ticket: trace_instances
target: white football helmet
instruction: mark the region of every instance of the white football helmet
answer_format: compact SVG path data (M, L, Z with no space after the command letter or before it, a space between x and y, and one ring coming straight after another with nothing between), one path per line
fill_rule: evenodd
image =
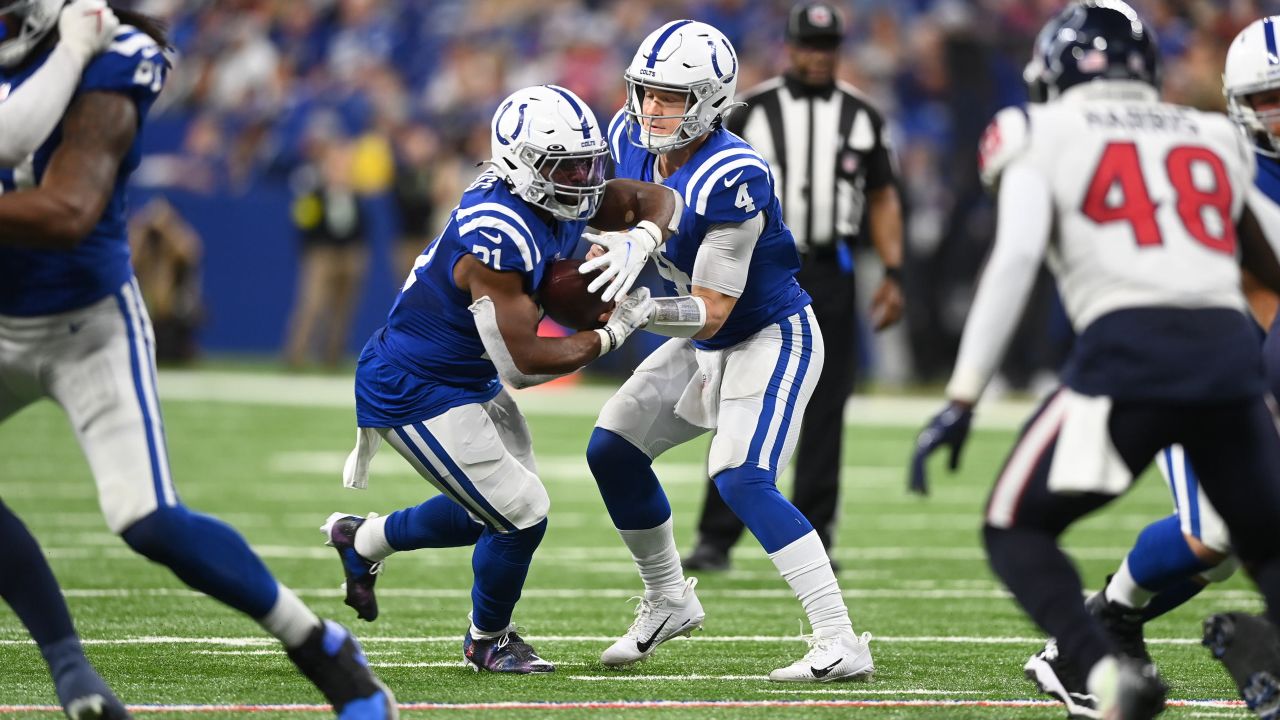
M629 122L639 126L639 140L631 142L653 152L662 153L687 145L715 128L723 116L733 107L737 81L738 63L734 49L726 37L711 25L690 20L678 20L666 24L649 35L642 43L624 74L628 90L625 112ZM686 98L684 111L681 115L661 116L643 113L644 88L685 94ZM650 128L653 120L679 120L681 124L669 134L656 134Z
M567 89L553 85L539 85L518 90L500 104L491 124L492 166L518 197L565 220L587 219L594 215L604 194L607 147L593 112L581 99Z
M0 0L0 67L11 68L21 63L44 37L52 30L58 21L65 0Z
M1270 131L1271 126L1280 122L1280 110L1259 112L1254 109L1249 96L1259 92L1280 90L1280 52L1277 48L1280 37L1280 16L1271 16L1254 21L1237 35L1228 50L1223 78L1223 90L1226 97L1230 116L1253 136L1259 151L1271 157L1280 156L1280 139Z

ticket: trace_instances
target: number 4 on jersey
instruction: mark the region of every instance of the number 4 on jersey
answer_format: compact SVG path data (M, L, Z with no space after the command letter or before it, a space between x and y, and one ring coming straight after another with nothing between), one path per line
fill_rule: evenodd
M748 184L744 182L738 186L734 206L742 209L747 213L755 213L756 207L752 198L748 190Z
M1170 150L1165 160L1166 174L1176 194L1176 211L1189 235L1211 250L1231 254L1236 250L1236 235L1231 216L1232 194L1226 170L1221 159L1207 148L1196 146L1179 146ZM1133 230L1136 242L1141 247L1160 246L1164 242L1157 218L1158 205L1152 200L1142 172L1137 146L1131 142L1114 142L1107 145L1085 195L1081 212L1096 223L1127 222ZM1198 164L1208 168L1213 178L1212 188L1207 190L1197 187L1193 178L1194 167ZM1207 208L1215 211L1221 221L1221 229L1216 236L1206 225L1203 212ZM1118 187L1119 197L1113 200L1111 190Z

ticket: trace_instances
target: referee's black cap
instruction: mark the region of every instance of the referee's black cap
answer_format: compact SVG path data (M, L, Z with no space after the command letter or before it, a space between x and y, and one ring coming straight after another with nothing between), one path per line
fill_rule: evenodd
M819 48L833 48L839 45L843 38L845 31L844 20L840 13L832 4L825 2L800 2L793 7L789 16L786 36L788 41L794 44Z

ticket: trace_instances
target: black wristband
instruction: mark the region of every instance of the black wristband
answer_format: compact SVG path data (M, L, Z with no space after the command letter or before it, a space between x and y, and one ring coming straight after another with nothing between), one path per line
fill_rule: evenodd
M902 269L900 266L890 267L886 266L884 269L883 274L886 279L890 279L901 286L903 277Z

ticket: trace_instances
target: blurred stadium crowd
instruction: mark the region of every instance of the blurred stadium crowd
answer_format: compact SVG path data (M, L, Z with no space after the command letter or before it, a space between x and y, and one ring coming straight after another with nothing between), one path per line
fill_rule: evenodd
M646 34L666 21L683 16L712 23L730 37L742 61L739 92L777 73L785 63L784 31L789 0L136 0L119 3L164 19L172 30L176 67L149 124L148 155L136 181L151 190L217 196L233 213L239 200L284 186L297 198L326 183L339 182L361 200L384 199L402 243L383 246L397 283L489 153L489 118L498 101L515 87L546 82L564 85L588 101L605 124L623 100L622 70ZM856 0L842 4L851 32L842 49L841 77L867 93L889 118L902 173L907 233L907 324L898 336L903 361L879 368L882 379L937 380L950 369L978 270L992 235L993 214L975 173L975 148L988 119L1001 107L1026 100L1020 73L1036 30L1064 3L1060 0ZM1247 22L1280 9L1272 0L1138 0L1133 3L1156 28L1165 58L1165 92L1170 101L1221 110L1220 74L1228 41ZM1051 369L1069 337L1064 318L1054 322L1053 291L1046 284L1016 343L1014 374L1023 385L1039 370ZM304 226L307 207L294 204L295 221ZM217 238L205 235L206 253L216 252Z

